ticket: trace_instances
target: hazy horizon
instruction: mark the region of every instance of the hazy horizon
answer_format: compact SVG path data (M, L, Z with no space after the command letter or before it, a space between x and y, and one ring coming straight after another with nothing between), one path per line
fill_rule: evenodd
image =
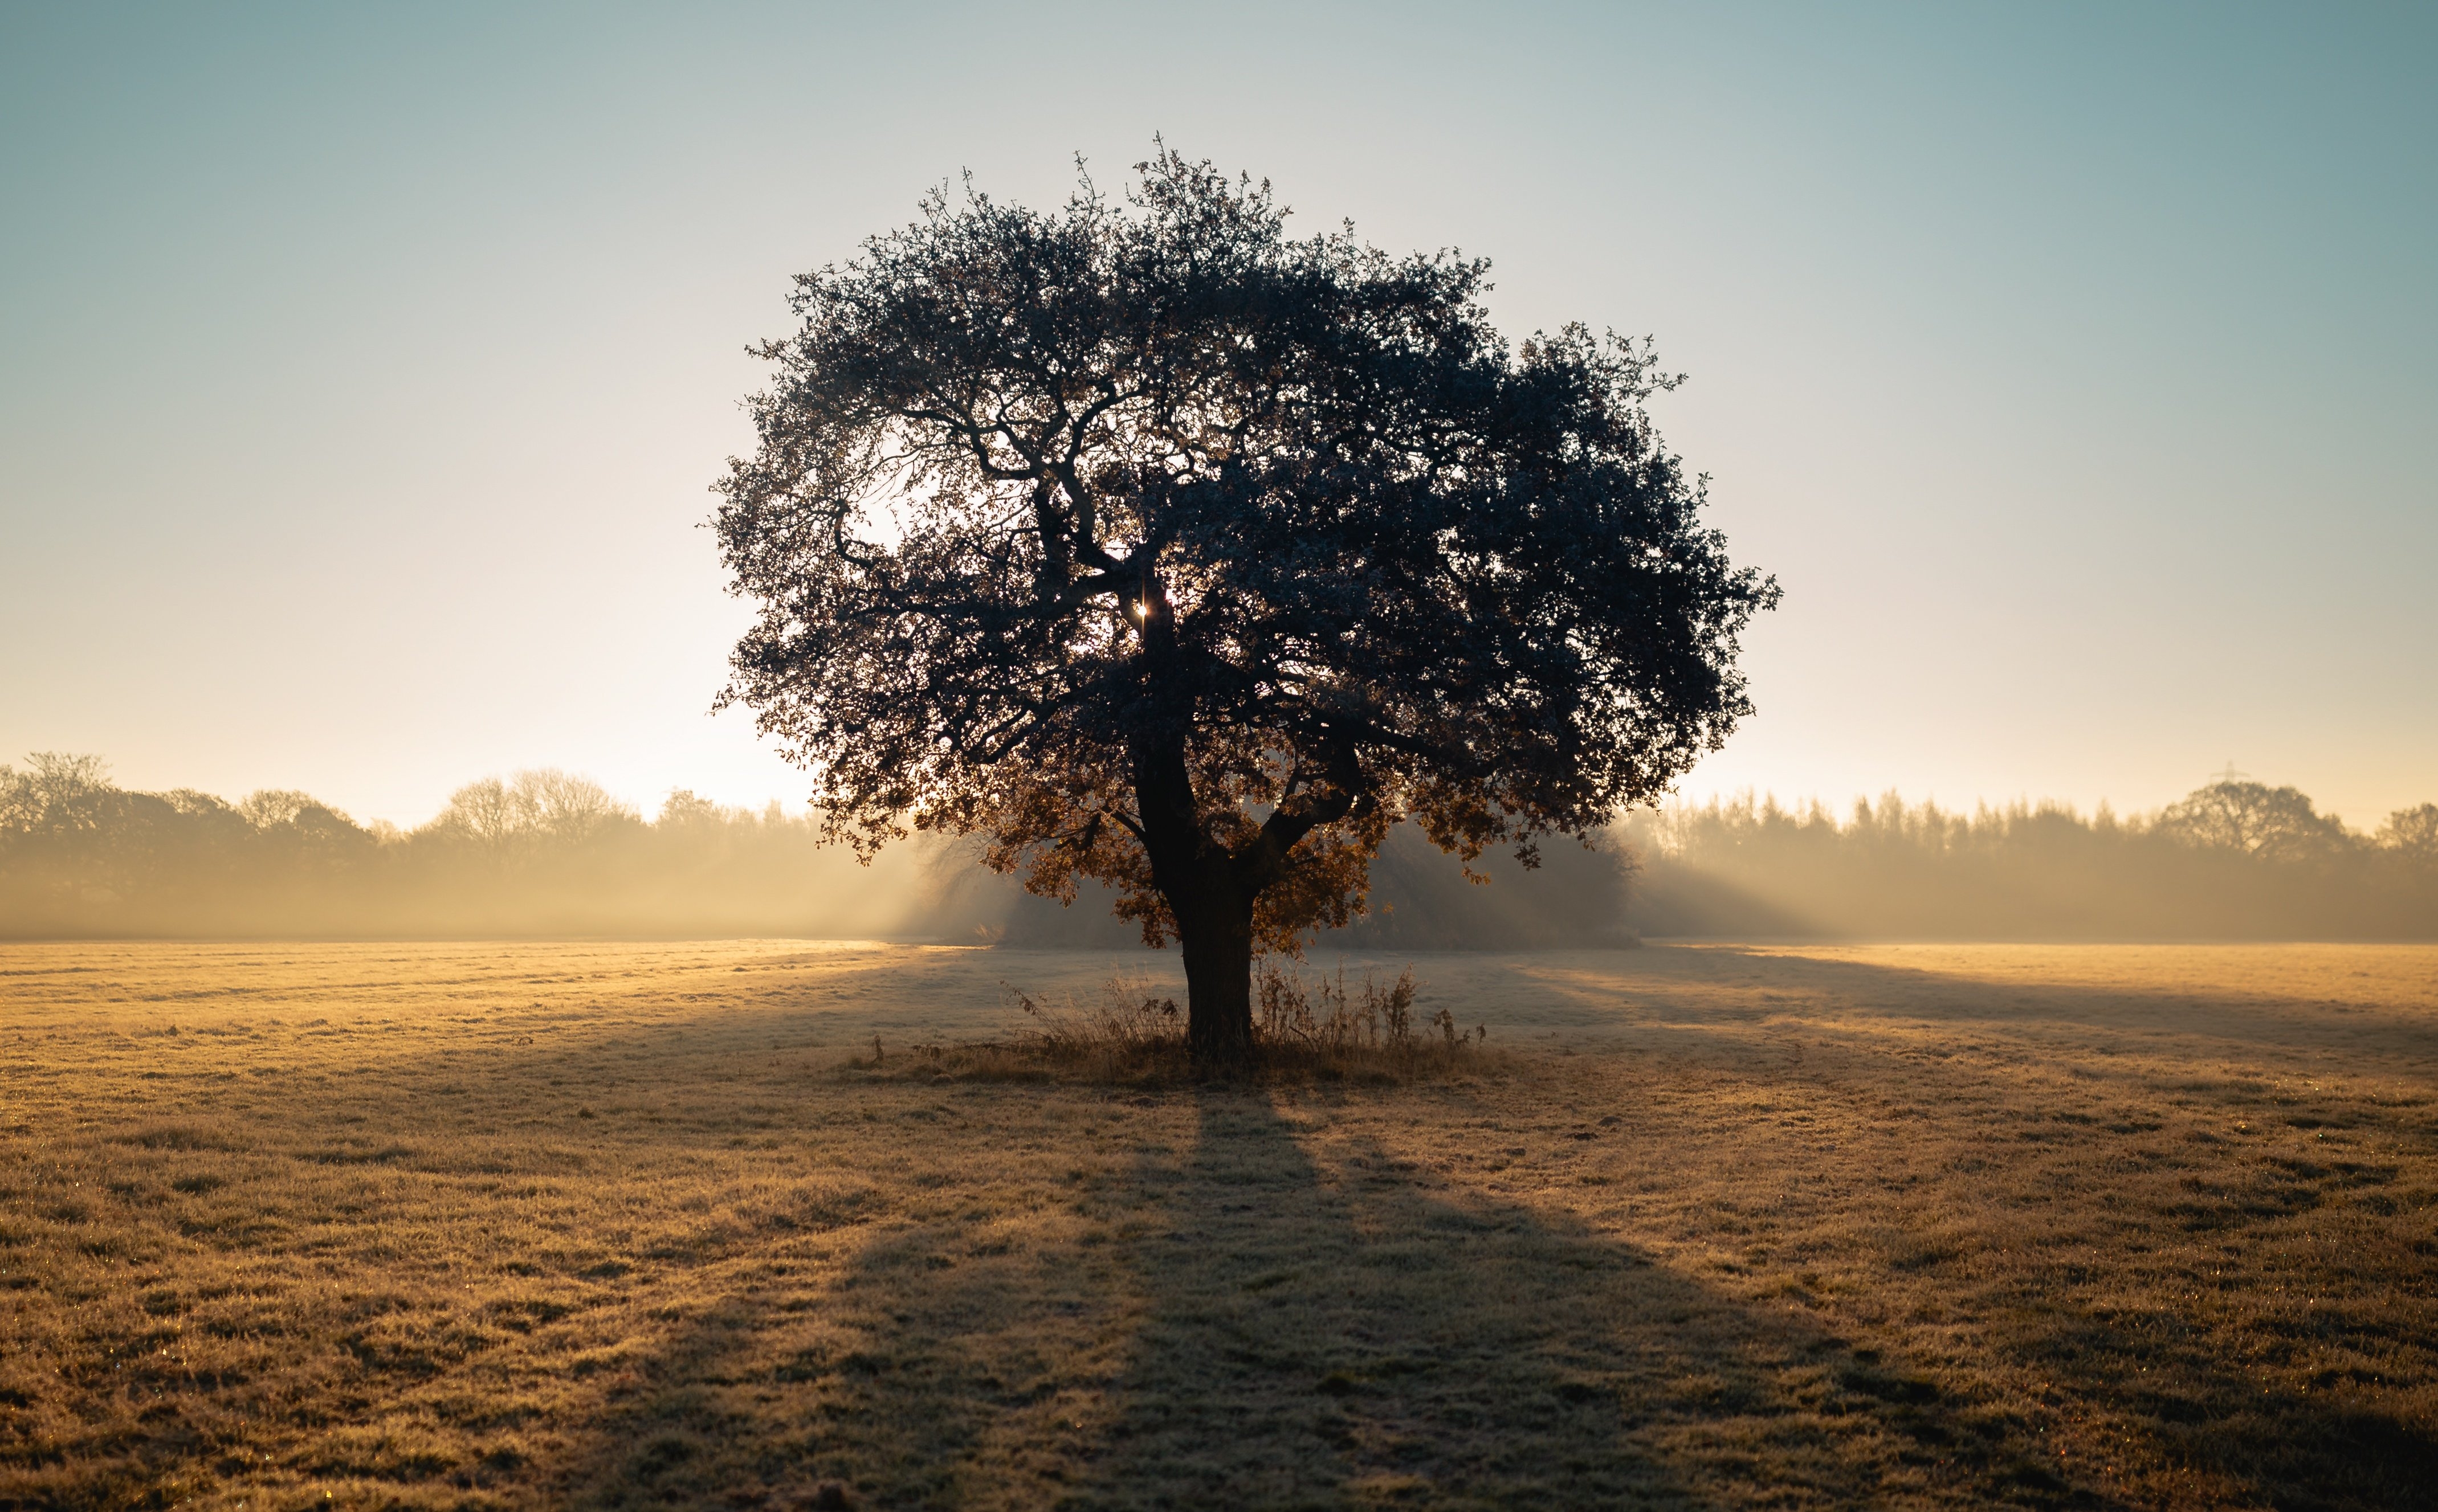
M543 770L467 783L443 813L411 830L358 828L299 792L145 795L114 788L92 760L37 759L22 769L0 763L0 938L883 938L1055 949L1130 948L1139 925L1112 912L1116 894L1087 883L1065 907L986 868L981 845L933 831L906 837L866 867L810 818L717 807L686 794L659 806L627 805L581 775ZM1363 915L1313 935L1312 948L1600 949L1654 938L2407 940L2438 936L2438 802L2395 815L2374 835L2349 834L2291 793L2224 782L2157 813L2089 818L2052 809L1955 814L1890 798L1843 812L1717 800L1633 817L1587 847L1553 842L1529 870L1500 850L1463 865L1408 824L1391 828L1369 865Z
M691 799L740 813L763 814L774 804L787 819L806 818L814 810L802 795L773 794L758 800L732 800L705 791L701 784L679 782L654 792L629 792L600 782L583 767L528 767L475 773L451 783L430 811L403 816L362 813L326 793L257 782L213 789L192 782L133 782L103 753L43 751L0 755L0 768L22 765L33 756L88 757L100 761L108 782L126 791L146 793L200 792L233 803L257 793L304 794L359 825L389 824L407 834L443 821L459 793L473 785L535 777L576 779L649 822L673 799ZM2104 813L2125 821L2145 818L2231 774L2222 767L2162 802L2136 807L2103 798L2090 805L2037 795L1978 797L1959 802L1893 788L1837 795L1749 787L1678 792L1658 807L1633 811L1635 816L1682 813L1718 804L1773 806L1794 818L1821 814L1843 825L1858 805L1877 807L1893 800L1912 808L1927 807L1961 817L1988 813L2058 811L2077 818L2094 818ZM2429 796L2394 805L2376 815L2347 816L2320 803L2320 812L2364 835L2375 832L2393 813L2438 799L2438 779L2433 779ZM2255 775L2236 770L2233 780L2255 782ZM2317 803L2318 795L2300 789Z
M362 819L420 824L469 778L539 766L584 772L647 813L671 787L801 813L806 789L734 713L708 714L745 609L725 597L705 518L722 458L751 444L737 400L762 381L746 343L786 330L788 275L842 258L965 168L995 197L1042 203L1068 192L1076 152L1110 185L1163 133L1183 152L1273 179L1307 234L1347 218L1385 248L1456 246L1494 259L1493 314L1512 338L1571 319L1643 335L1691 382L1654 407L1664 435L1711 483L1711 522L1787 593L1746 641L1757 715L1680 793L2071 804L2156 810L2234 765L2366 829L2436 789L2438 479L2426 448L2438 256L2438 17L2382 10L1528 8L1487 18L1450 7L1035 13L532 8L12 10L0 17L0 183L14 212L0 274L0 761L35 749L99 753L129 788L304 789Z

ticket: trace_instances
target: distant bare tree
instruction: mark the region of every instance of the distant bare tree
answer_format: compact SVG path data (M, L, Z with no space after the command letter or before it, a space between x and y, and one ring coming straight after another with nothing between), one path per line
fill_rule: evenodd
M294 823L305 811L325 807L309 794L301 791L263 789L251 794L237 805L238 811L258 830Z
M687 789L672 789L665 799L656 822L662 826L698 827L720 824L727 820L729 812L720 805Z
M2318 814L2310 799L2292 786L2272 787L2254 782L2226 779L2200 789L2160 814L2160 831L2205 848L2233 852L2271 861L2289 861L2328 854L2346 846L2349 836L2337 818Z
M1109 881L1149 941L1181 941L1196 1056L1231 1060L1250 1046L1250 957L1360 910L1371 854L1400 815L1458 854L1589 831L1665 789L1748 713L1737 636L1776 594L1699 521L1703 489L1657 441L1643 401L1670 383L1643 348L1574 326L1510 347L1488 324L1486 264L1445 255L1393 258L1345 232L1292 241L1269 191L1163 151L1120 202L1086 185L1054 215L935 194L911 226L867 242L859 259L797 280L798 334L762 347L776 381L751 403L760 448L731 466L716 525L735 589L761 608L735 653L730 691L815 779L833 831L869 852L912 826L982 835L990 861L1050 896L1071 897L1078 877Z
M101 822L104 804L116 790L110 784L108 765L97 756L35 751L27 756L23 769L0 763L0 828L27 835L62 835L96 829Z
M582 840L619 821L639 821L638 814L592 780L550 767L518 772L514 789L526 805L533 825L557 840Z
M506 782L495 777L466 784L455 791L433 827L474 842L501 854L539 841L571 842L586 839L620 820L640 822L638 815L592 780L553 768L521 770Z
M433 819L431 828L502 852L528 828L527 806L517 793L496 776L465 784L453 792L442 813Z
M2391 814L2376 837L2376 843L2416 866L2438 867L2438 803L2424 803L2414 807L2398 810Z

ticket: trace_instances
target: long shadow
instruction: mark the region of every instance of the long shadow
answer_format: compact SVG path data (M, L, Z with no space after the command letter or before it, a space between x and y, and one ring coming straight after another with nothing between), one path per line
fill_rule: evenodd
M1986 1422L1967 1420L1928 1379L1828 1334L1797 1310L1773 1311L1726 1295L1630 1247L1521 1204L1454 1191L1369 1139L1352 1138L1318 1164L1300 1131L1264 1097L1214 1090L1200 1098L1200 1138L1169 1191L1174 1226L1136 1252L1151 1305L1120 1388L1124 1403L1079 1505L1331 1506L1396 1503L1561 1506L1870 1505L1917 1499L2049 1505L2078 1502L2046 1466Z
M865 1506L1326 1507L1383 1504L1585 1507L1953 1503L2088 1506L2013 1425L1948 1400L1929 1377L1835 1338L1802 1314L1736 1300L1620 1244L1514 1204L1463 1196L1359 1139L1316 1162L1301 1131L1262 1094L1215 1087L1196 1094L1190 1147L1148 1153L1123 1177L1071 1187L1094 1220L1017 1254L995 1256L951 1226L887 1233L858 1257L837 1290L809 1310L732 1295L675 1339L586 1458L566 1500L598 1506L815 1504L825 1482Z
M1855 1022L1911 1020L2018 1030L2049 1027L2135 1034L2189 1036L2253 1049L2331 1048L2405 1057L2420 1070L2438 1064L2438 999L2416 1004L2332 1001L2275 992L2191 987L1989 979L1885 962L1850 960L1739 946L1714 945L1692 951L1672 946L1614 956L1598 975L1631 995L1640 1012L1661 1020L1687 1023L1748 1022L1786 1014L1815 1018L1828 1010ZM1601 1015L1578 1010L1566 1015L1568 1028L1593 1028ZM1711 1000L1755 991L1777 995L1740 1001ZM1553 988L1577 999L1599 988ZM1558 963L1578 968L1584 957L1565 957Z
M1193 1095L1189 1128L1120 1172L1062 1175L1062 1223L1012 1239L967 1214L941 1211L863 1239L841 1281L808 1298L774 1268L836 1274L815 1252L839 1239L798 1228L751 1236L701 1282L704 1298L572 1451L555 1505L788 1504L838 1481L866 1505L1515 1503L1564 1505L2074 1501L2023 1422L1943 1390L1932 1372L1850 1346L1794 1311L1728 1296L1623 1244L1492 1192L1460 1192L1348 1134L1305 1131L1263 1097L1215 1087ZM2251 1498L2287 1506L2428 1505L2438 1437L2409 1398L2376 1413L2348 1409L2342 1383L2288 1390L2267 1363L2213 1353L2213 1340L2133 1337L2072 1298L1999 1347L2065 1386L2065 1401L2103 1402L2168 1425L2228 1414L2250 1428L2185 1440L2187 1453ZM1890 1016L1996 1021L2050 1017L2104 1026L2172 1004L2211 1010L2207 995L1987 983L1859 962L1794 963ZM678 1079L749 1053L772 1103L802 1095L759 1048L795 1010L767 1005L618 1028L619 1051ZM601 1035L570 1035L574 1044L509 1048L382 1077L381 1096L412 1093L418 1079L530 1088L607 1059ZM1417 1089L1398 1094L1454 1138L1495 1140ZM2373 1013L2382 1031L2418 1048L2438 1033L2399 1010ZM2235 1004L2241 1029L2267 1041L2287 1003ZM662 1138L709 1150L732 1134L731 1122L693 1130L680 1116ZM2309 1323L2314 1338L2355 1339L2367 1329L2339 1311ZM1767 981L1798 981L1784 957L1743 958ZM2134 1381L2129 1373L2167 1363L2181 1379L2171 1393ZM2418 1114L2396 1113L2382 1134L2426 1142ZM2429 1358L2426 1328L2393 1342L2407 1363ZM342 1112L369 1089L327 1094L320 1114ZM2408 1291L2427 1280L2427 1258L2395 1280ZM2287 1020L2278 1043L2310 1042Z

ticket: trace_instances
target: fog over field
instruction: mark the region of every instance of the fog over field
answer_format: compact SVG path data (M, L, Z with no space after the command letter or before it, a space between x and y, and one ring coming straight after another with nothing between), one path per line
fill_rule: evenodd
M1110 912L1111 895L1087 883L1069 907L981 867L974 845L928 835L885 850L870 868L823 836L817 816L725 808L678 790L649 818L586 779L546 769L465 784L437 817L412 831L358 823L303 792L259 791L234 801L189 790L142 794L116 787L99 760L39 755L0 767L0 937L535 937L539 936L881 938L1043 947L1119 947L1139 932ZM1373 869L1368 914L1321 939L1325 948L1438 950L1614 946L1648 937L2000 939L2426 939L2438 937L2438 804L2397 811L2373 835L2351 832L2294 791L2230 779L2155 815L2084 815L2053 805L1958 814L1888 796L1838 814L1751 800L1636 812L1582 845L1552 840L1529 870L1502 852L1476 860L1477 884L1410 825L1392 829Z

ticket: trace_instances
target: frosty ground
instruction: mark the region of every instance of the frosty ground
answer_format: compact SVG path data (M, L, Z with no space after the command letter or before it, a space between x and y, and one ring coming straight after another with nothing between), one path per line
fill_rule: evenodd
M690 943L0 946L0 1505L359 1506L1908 1505L2427 1505L2438 1450L2438 947L1682 946L1572 954L1415 957L1423 1008L1490 1029L1484 1049L1445 1078L1113 1084L941 1077L918 1047L1018 1032L1000 984L1086 998L1121 971L1160 991L1161 958L751 941Z

